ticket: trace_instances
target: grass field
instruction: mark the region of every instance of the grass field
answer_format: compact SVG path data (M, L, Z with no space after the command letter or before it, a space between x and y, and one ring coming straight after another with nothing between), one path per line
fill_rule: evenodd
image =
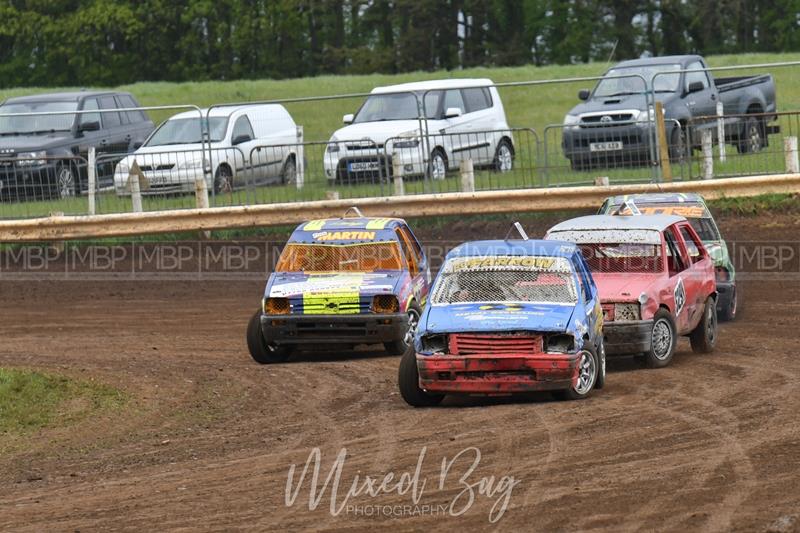
M287 80L257 80L184 83L143 82L119 88L132 92L144 106L188 104L207 106L216 103L247 102L301 98L330 95L364 93L376 86L437 78L488 77L498 83L597 76L603 74L608 65L593 63L566 66L495 68L479 68L448 72L418 72L395 75L334 76ZM542 150L518 150L515 172L504 175L486 172L477 172L476 189L516 188L571 183L590 183L596 175L607 175L614 181L646 181L652 176L649 168L618 169L579 173L570 172L566 159L560 156L560 131L544 129L550 124L561 124L565 114L578 102L577 93L580 88L591 87L594 82L571 82L558 84L499 88L510 126L535 129L540 139L548 138L548 174L542 171ZM293 187L261 187L212 199L212 205L223 205L322 199L329 188L320 171L322 146L315 152L305 154L309 165L305 189L299 191ZM341 115L356 111L364 97L318 102L295 102L286 104L298 124L304 125L306 141L326 141L341 124ZM779 111L800 110L800 67L761 68L723 72L719 76L772 73L776 80ZM0 216L13 218L44 215L54 211L77 214L86 212L86 198L71 200L0 205ZM782 163L780 139L775 138L769 156L733 157L720 171L730 174L779 169ZM714 56L707 58L712 66L723 66L800 61L800 54L755 54ZM389 185L337 186L342 198L393 194ZM456 176L442 182L406 184L406 193L456 191L461 187ZM145 199L144 210L191 207L195 204L192 196ZM98 200L98 213L130 211L130 200L103 193ZM53 89L0 90L0 99L17 95L49 91ZM155 122L164 121L172 112L152 112ZM691 173L687 167L676 169L676 174L685 178ZM691 175L699 173L696 165Z

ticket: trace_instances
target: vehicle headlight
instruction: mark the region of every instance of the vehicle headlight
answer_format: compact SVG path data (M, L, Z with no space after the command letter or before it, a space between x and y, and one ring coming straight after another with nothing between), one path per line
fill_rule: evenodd
M46 159L45 159L47 155L46 151L37 151L31 152L21 153L17 154L17 166L30 166L43 165L46 163Z
M179 164L178 167L179 170L184 170L201 169L207 166L206 161L201 159L191 160L185 161Z
M426 353L446 353L448 344L447 336L443 334L424 335L421 339L422 350Z
M575 347L575 339L573 335L565 334L558 334L547 337L546 342L546 351L549 353L568 353L574 351Z
M616 303L614 309L614 321L635 321L640 320L641 313L640 311L640 303Z
M580 117L576 115L571 114L567 114L564 118L563 123L565 125L575 125L579 123L580 121Z
M373 297L372 307L372 311L376 313L380 313L384 314L389 313L397 313L400 309L399 302L396 296L392 295L378 295Z
M403 149L414 148L418 147L420 143L419 139L408 139L410 140L405 140L394 142L393 146L398 149Z
M262 304L264 313L270 315L281 315L290 314L290 308L289 299L280 297L273 298L271 297L263 299Z
M327 146L326 151L328 153L335 153L339 152L340 148L339 143L338 145L338 140L336 137L332 137L329 142Z

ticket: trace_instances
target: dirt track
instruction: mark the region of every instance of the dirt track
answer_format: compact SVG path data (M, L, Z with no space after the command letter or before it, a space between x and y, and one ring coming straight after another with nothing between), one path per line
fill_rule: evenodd
M290 364L260 367L249 360L242 332L263 288L260 281L2 282L0 366L29 366L105 382L124 389L132 397L128 411L15 443L23 449L0 458L0 530L155 529L173 528L285 530L312 528L351 530L384 526L407 530L435 527L510 530L633 530L794 531L800 529L800 365L794 333L800 329L800 282L792 281L745 281L746 305L737 323L723 325L716 353L698 357L683 340L673 365L665 370L643 370L626 358L610 362L607 388L587 401L561 403L540 395L520 400L456 399L437 409L413 410L396 393L397 358L366 351L296 357ZM499 497L475 496L475 504L461 516L362 516L367 510L330 514L330 492L326 492L316 510L309 510L309 479L292 507L284 504L289 465L303 466L314 446L322 450L321 486L342 446L348 449L337 501L340 505L355 475L413 474L422 448L427 446L419 478L427 481L419 505L448 505L463 490L459 482L473 456L457 460L439 491L441 463L469 446L481 449L481 462L466 479L473 484L485 476L513 476L517 481L500 522L489 524L490 508ZM785 217L723 221L723 232L751 241L784 239L795 220ZM412 495L392 493L373 497L362 494L347 502L359 506L413 504ZM488 230L459 225L446 230L447 238L474 238ZM440 239L445 230L421 230L423 240Z

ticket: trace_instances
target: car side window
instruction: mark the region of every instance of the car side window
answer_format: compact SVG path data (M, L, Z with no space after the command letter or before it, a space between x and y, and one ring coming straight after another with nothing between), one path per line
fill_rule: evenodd
M231 139L233 140L239 137L244 135L248 136L251 140L255 138L252 127L248 118L245 114L237 119L234 125Z
M696 240L689 230L687 226L681 226L681 231L690 259L694 263L700 261L703 256L700 250L700 244Z
M421 246L417 240L412 234L407 226L402 226L400 230L405 239L414 253L418 263L422 261L423 257L423 251Z
M122 94L124 95L118 95L117 98L121 108L133 108L140 107L133 99L131 96ZM143 122L146 120L144 114L140 111L129 111L124 113L127 115L128 122L132 124L137 123Z
M120 126L122 124L119 112L108 112L106 113L102 113L103 124L104 128L112 128ZM102 97L99 99L100 109L104 110L111 109L117 109L116 101L113 95L111 95Z
M667 261L669 270L669 275L672 276L683 271L687 268L687 264L679 245L678 240L674 232L674 228L670 227L664 233L666 244Z
M573 259L578 277L584 296L584 301L588 303L592 298L592 284L588 274L588 269L584 259L579 252Z
M465 113L470 113L486 109L491 107L490 101L487 97L487 91L483 88L471 88L462 90L464 102L466 106Z
M445 96L443 108L444 113L451 108L456 108L460 109L462 113L466 113L464 101L461 92L458 88L454 90L449 90L445 92Z
M407 236L403 233L402 229L399 228L395 230L404 256L408 265L409 271L412 276L414 276L419 273L419 266Z
M424 97L425 117L430 118L435 118L442 111L439 111L439 105L442 99L442 91L430 91L425 94Z
M94 122L102 123L100 113L87 113L81 115L80 123L83 124ZM93 98L89 98L84 101L83 110L95 110L99 109L99 105L97 99Z
M706 89L709 87L709 83L707 74L704 70L703 72L686 72L685 89L688 91L690 84L696 82L700 82L703 84L703 88ZM698 61L696 61L689 64L686 68L686 70L703 69L704 67L702 63Z

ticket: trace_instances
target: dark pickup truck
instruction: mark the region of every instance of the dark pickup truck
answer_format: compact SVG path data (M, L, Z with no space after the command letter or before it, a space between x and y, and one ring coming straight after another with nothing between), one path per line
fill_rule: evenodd
M10 98L0 105L0 200L22 201L33 198L52 198L76 196L87 189L87 159L89 148L95 147L98 159L97 179L100 187L113 186L113 169L115 161L142 144L155 127L144 111L130 111L86 113L68 113L74 111L127 109L141 107L131 94L122 92L94 91L81 91ZM54 113L39 115L25 115L25 113Z
M743 153L758 151L767 146L769 133L777 132L777 126L768 126L776 117L775 85L771 74L714 79L703 58L696 55L681 55L623 61L607 71L593 90L582 89L577 96L583 101L565 115L562 148L574 171L602 167L647 164L651 161L655 110L647 92L652 90L655 99L663 104L667 138L671 160L679 159L690 148L697 148L700 141L699 129L710 128L716 134L716 120L697 121L697 117L715 116L718 102L722 101L725 118L725 138ZM691 126L690 144L686 141Z

